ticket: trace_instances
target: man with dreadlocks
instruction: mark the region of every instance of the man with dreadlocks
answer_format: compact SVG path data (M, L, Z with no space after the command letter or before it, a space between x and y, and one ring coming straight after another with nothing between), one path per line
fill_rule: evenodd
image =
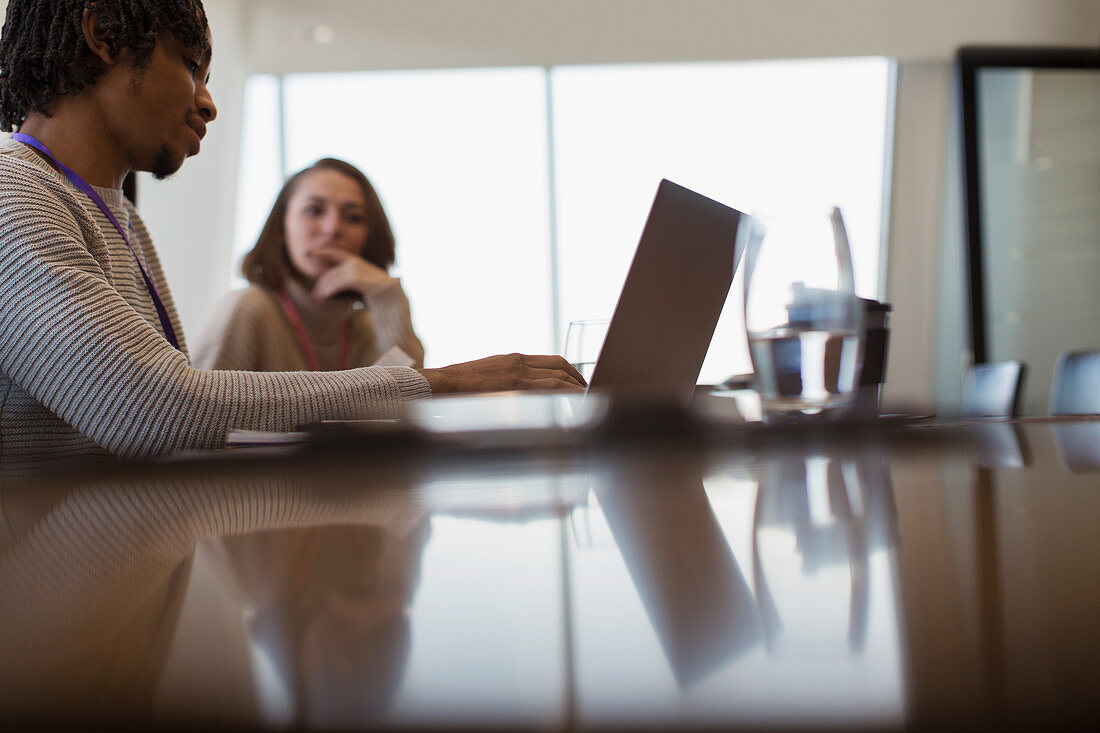
M438 392L530 388L580 388L584 380L559 357L508 355L437 369L374 367L323 373L206 372L191 368L175 308L149 234L119 186L132 169L168 177L195 153L217 112L207 86L213 48L201 0L10 0L0 46L0 129L18 132L0 144L0 459L110 452L131 457L221 446L231 429L284 431L321 419L394 416L403 402Z

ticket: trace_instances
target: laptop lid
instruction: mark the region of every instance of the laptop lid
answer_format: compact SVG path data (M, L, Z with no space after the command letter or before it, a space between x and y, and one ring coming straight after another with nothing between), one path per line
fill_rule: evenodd
M664 179L659 186L590 381L590 388L660 392L684 401L690 400L742 253L736 237L741 212Z

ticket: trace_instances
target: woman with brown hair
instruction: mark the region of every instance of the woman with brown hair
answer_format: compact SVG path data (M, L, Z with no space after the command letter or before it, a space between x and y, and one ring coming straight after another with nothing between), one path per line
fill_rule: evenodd
M194 365L204 369L266 371L329 371L376 364L422 367L424 350L412 327L409 303L398 280L388 274L395 258L395 239L378 195L365 175L351 164L327 157L291 177L284 185L253 249L243 259L242 272L252 285L231 295L216 312L194 354Z

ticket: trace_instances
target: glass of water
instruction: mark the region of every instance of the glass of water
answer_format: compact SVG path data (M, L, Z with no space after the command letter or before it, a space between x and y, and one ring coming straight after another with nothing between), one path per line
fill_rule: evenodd
M610 320L606 319L575 320L569 323L565 345L564 358L577 369L585 380L589 381L606 337Z
M854 292L851 258L845 229L839 208L833 210L753 214L746 225L744 297L746 330L754 374L754 386L759 395L764 419L773 422L810 416L842 414L852 405L858 387L863 347L863 305Z

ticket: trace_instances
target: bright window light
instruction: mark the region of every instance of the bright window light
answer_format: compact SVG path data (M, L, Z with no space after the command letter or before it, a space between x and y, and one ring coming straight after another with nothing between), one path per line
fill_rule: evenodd
M287 159L289 171L297 170L324 156L341 157L359 166L372 181L383 201L397 238L399 273L411 303L416 328L426 348L428 365L442 365L503 352L546 352L552 341L550 283L546 275L550 261L544 70L520 69L297 75L285 80Z
M666 178L748 213L766 209L804 208L826 210L836 204L843 212L853 256L857 293L866 297L879 297L878 283L890 61L880 58L826 60L554 68L552 73L557 189L562 321L611 316L659 179ZM733 374L751 371L743 324L740 277L736 278L699 380L704 383L720 381Z
M266 75L253 75L246 81L243 108L242 135L234 233L234 252L230 287L239 288L247 284L239 270L240 259L255 243L283 181L281 165L279 122L280 107L279 96L279 81L276 76Z
M278 80L256 77L247 86L236 258L250 247L279 186L271 167L285 159L288 174L326 155L347 159L368 174L383 200L398 239L398 271L412 303L414 321L432 367L507 351L548 352L561 349L567 322L611 315L659 180L664 177L747 212L763 209L840 206L849 232L858 293L878 298L892 64L885 58L798 61L308 74L285 77L281 90L286 132L283 156L271 135L277 130ZM737 277L700 380L706 382L749 371Z

